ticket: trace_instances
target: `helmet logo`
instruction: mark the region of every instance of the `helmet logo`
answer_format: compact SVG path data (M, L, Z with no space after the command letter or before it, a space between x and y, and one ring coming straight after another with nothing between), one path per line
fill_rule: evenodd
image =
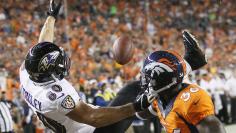
M163 72L167 71L168 72L173 72L173 71L170 67L165 64L157 62L154 62L147 64L144 69L146 72L150 70L153 71L155 71L158 75Z
M55 65L55 62L60 53L59 51L55 51L51 52L47 54L43 57L39 63L39 65L38 70L40 71L43 70L41 71L46 71L51 65Z

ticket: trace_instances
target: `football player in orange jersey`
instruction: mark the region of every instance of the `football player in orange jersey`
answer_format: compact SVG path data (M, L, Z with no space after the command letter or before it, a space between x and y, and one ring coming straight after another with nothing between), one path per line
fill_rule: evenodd
M183 39L185 48L184 61L183 60L185 75L190 72L198 69L202 67L207 64L207 60L206 60L204 52L201 50L197 42L193 36L186 31L183 32L184 37ZM140 85L140 81L135 81L129 83L121 89L118 93L116 97L109 105L110 106L116 106L125 104L131 101L134 101L138 94L144 91L141 89ZM126 119L114 124L104 127L100 128L95 131L97 133L111 133L109 132L118 133L122 133L126 131L131 124L133 120L136 117L131 117L127 119ZM162 61L164 62L165 60L163 57ZM140 118L139 114L136 116ZM170 63L167 59L166 62ZM145 87L143 85L143 87L145 91ZM158 127L160 126L158 125L154 125ZM152 113L148 113L146 114L150 114ZM142 79L141 82L143 81Z
M198 86L193 84L188 84L183 82L184 76L187 72L186 68L186 64L184 60L179 54L174 51L155 51L148 56L145 60L141 73L142 73L141 80L141 85L146 91L149 95L153 95L156 97L154 101L150 107L146 110L138 113L135 115L141 119L143 119L154 116L158 116L160 121L167 133L198 133L196 132L205 133L225 133L225 129L214 113L214 106L212 102L211 97L202 89ZM198 43L192 35L188 32L184 30L183 36L185 47L191 45L198 45ZM187 59L185 57L185 60L191 60L191 58ZM194 65L190 67L194 70Z

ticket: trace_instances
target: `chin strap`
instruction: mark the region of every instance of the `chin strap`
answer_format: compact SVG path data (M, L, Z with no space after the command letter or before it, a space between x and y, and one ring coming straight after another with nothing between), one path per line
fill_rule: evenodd
M53 74L51 74L52 77L55 82L58 82L59 80L60 79L56 78L57 77Z
M52 80L50 81L49 81L41 83L33 82L34 85L39 86L45 86L55 82L56 81Z

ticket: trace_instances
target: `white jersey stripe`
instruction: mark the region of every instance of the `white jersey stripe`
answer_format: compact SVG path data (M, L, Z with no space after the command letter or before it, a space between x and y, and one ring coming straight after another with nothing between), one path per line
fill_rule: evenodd
M0 104L0 122L1 132L5 132L7 127L6 126L5 117L2 113L2 109L3 110Z
M3 106L3 111L2 112L7 115L4 116L6 116L5 119L6 123L7 131L11 131L11 123L12 125L11 121L12 122L10 113L9 109L6 104L6 103L1 102L2 108Z
M4 103L0 102L1 107L1 111L4 119L5 129L4 128L5 132L8 130L8 122L9 124L8 119L7 117L8 117L5 110L3 106L3 104Z
M3 107L7 117L6 116L7 127L7 131L10 131L11 119L10 121L11 117L10 112L8 107L7 107L5 103L2 103Z
M9 123L10 121L9 126L9 131L12 131L13 129L13 121L11 115L10 108L9 110L10 104L9 103L5 103L5 106L4 106L9 117L8 116Z
M10 111L8 107L7 103L3 102L0 102L1 109L0 107L1 111L1 113L3 117L3 120L5 124L4 130L5 128L5 132L13 131L13 121L11 116Z

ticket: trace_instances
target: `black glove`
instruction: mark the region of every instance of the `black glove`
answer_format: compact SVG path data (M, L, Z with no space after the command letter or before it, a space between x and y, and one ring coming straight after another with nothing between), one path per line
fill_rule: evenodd
M183 31L183 40L185 48L185 52L184 59L188 62L192 69L192 70L196 70L203 66L207 64L207 60L206 60L204 52L200 49L198 41L197 41L193 35L192 35L187 31Z
M140 111L144 110L149 107L152 102L155 98L155 97L147 93L149 92L145 91L144 93L138 96L136 101L133 103L134 107L134 110L135 108L136 112L140 112Z
M52 16L56 19L58 15L60 8L62 4L62 0L59 0L58 4L56 5L54 1L55 0L50 0L50 4L48 12L47 11L48 16Z

